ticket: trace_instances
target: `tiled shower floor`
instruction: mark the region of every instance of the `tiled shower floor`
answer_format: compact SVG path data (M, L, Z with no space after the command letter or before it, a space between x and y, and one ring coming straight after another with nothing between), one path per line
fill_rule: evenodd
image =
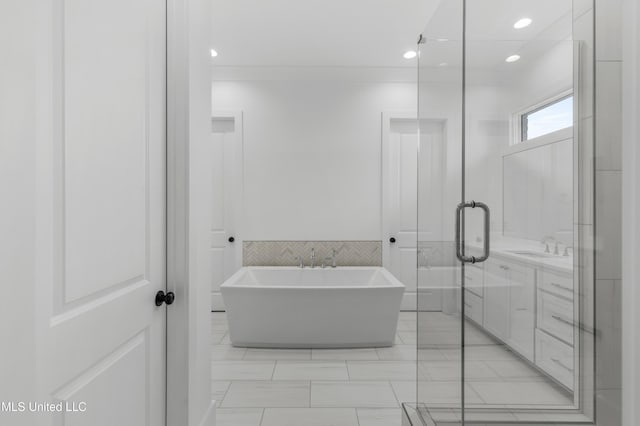
M400 316L395 346L390 348L352 349L248 349L231 347L225 313L212 313L212 396L217 402L217 426L400 426L400 403L415 401L417 376L421 402L435 405L459 402L460 352L457 348L459 319L440 313L420 313L420 322L428 325L421 327L420 342L434 342L430 348L416 352L416 313L403 312ZM542 375L474 327L467 327L466 378L465 395L469 404L568 405L572 402L567 395L552 384Z

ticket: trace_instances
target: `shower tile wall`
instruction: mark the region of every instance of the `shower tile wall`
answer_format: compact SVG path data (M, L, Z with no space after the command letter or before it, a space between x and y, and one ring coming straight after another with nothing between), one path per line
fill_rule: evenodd
M243 241L243 266L288 266L297 265L296 257L301 255L306 266L310 263L311 250L315 249L316 266L320 266L324 262L328 264L330 260L324 260L332 255L332 250L336 250L336 263L340 266L382 266L382 241Z
M601 426L622 424L621 413L621 337L622 219L622 30L622 0L595 0L596 46L596 67L595 76L596 86L595 193L595 252L596 288L595 292L596 308L596 382L596 423Z

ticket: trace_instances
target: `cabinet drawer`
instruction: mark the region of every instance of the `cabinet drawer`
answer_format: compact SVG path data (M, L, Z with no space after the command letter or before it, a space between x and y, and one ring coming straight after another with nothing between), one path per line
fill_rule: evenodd
M480 297L473 293L469 291L465 291L465 302L464 300L465 308L465 315L480 325L484 324L483 323L483 301Z
M537 327L558 338L571 345L573 344L574 334L574 321L573 302L543 291L538 291L538 322Z
M542 289L548 292L550 292L566 298L573 299L574 293L574 284L572 275L563 275L547 271L542 271L540 284Z
M536 330L536 364L543 370L569 389L573 390L574 384L574 348L540 330Z
M481 297L483 296L483 289L484 285L483 281L484 273L482 266L472 265L465 265L464 269L465 281L465 288L469 291Z

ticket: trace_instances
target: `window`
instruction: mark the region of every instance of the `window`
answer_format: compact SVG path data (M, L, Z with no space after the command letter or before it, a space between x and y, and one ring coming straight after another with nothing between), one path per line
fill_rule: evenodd
M573 95L569 95L522 114L521 117L521 137L519 142L523 142L561 130L573 126Z

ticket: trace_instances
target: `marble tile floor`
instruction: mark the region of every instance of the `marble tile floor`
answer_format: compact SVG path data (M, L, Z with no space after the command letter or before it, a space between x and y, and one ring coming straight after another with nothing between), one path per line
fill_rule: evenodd
M400 406L402 402L415 402L417 389L421 401L435 406L456 403L460 398L460 351L456 344L459 340L459 320L441 313L421 313L417 323L415 313L401 312L395 346L387 348L347 349L270 349L236 348L230 344L226 313L212 313L212 398L217 401L217 426L399 426L401 417ZM473 327L468 327L466 334L470 342L467 351L465 395L469 404L478 405L490 404L567 405L571 403L569 397L523 361ZM425 349L416 350L416 340L429 343Z

